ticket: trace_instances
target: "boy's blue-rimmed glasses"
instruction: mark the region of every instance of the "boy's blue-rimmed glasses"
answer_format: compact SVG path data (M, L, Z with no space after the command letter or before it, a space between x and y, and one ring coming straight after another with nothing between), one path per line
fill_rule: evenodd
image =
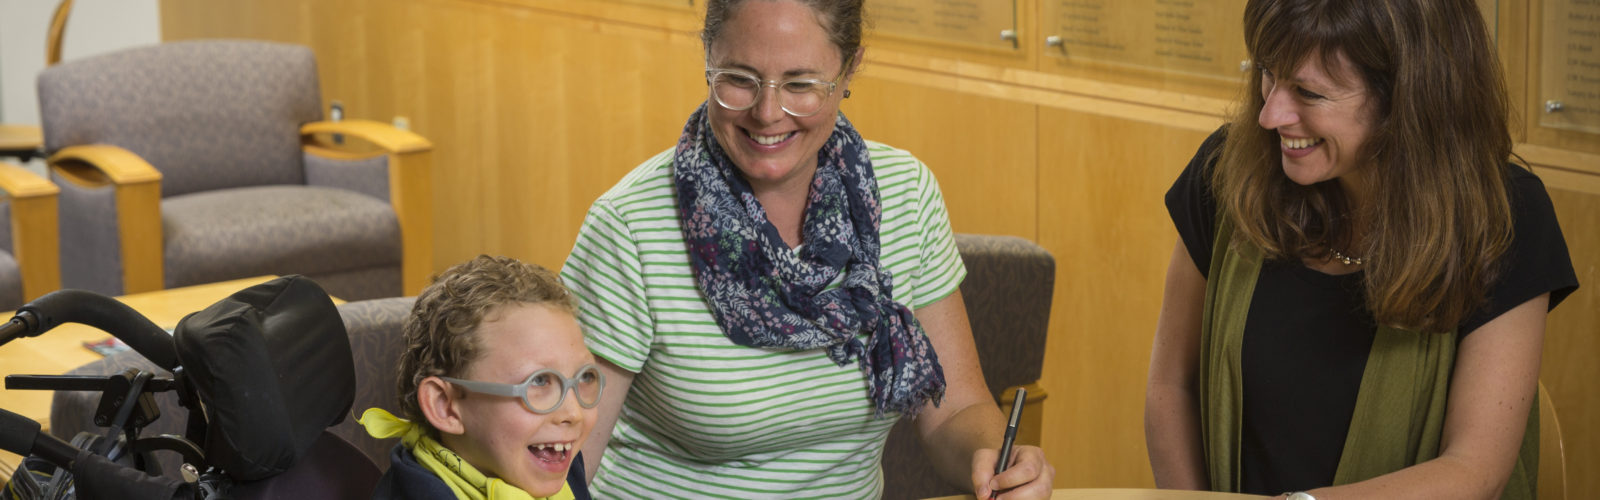
M506 384L466 380L441 376L440 379L475 393L521 398L525 408L537 414L547 414L555 411L562 405L569 390L573 391L579 404L584 408L594 408L598 403L605 384L604 374L593 364L586 364L570 379L551 369L540 369L518 384Z

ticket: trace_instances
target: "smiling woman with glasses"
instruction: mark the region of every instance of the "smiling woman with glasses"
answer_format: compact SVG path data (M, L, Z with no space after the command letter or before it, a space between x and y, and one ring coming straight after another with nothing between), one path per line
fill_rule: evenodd
M597 496L620 498L757 498L780 497L880 498L886 493L880 463L889 431L900 418L912 418L942 478L985 497L998 489L1006 499L1048 498L1054 473L1038 447L1019 446L1005 473L993 474L1005 423L986 387L958 288L965 274L933 172L908 152L864 139L840 110L862 62L862 0L712 0L707 2L704 31L706 100L687 120L676 146L639 166L593 204L561 273L581 302L580 320L609 386L598 407L600 420L585 452Z

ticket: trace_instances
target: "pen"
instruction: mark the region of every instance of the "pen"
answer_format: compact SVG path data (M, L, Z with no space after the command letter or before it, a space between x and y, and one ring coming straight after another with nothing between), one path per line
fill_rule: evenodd
M1026 389L1019 387L1015 393L1012 408L997 462L995 466L994 474L998 475L1006 470L1018 428L1026 394ZM989 500L995 500L998 495L998 491L991 491Z

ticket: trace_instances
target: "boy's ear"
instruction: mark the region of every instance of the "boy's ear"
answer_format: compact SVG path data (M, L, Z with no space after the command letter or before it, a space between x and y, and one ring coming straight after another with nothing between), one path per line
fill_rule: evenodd
M433 427L442 433L459 435L464 433L464 428L455 389L448 383L435 376L425 377L419 384L417 394L419 406L424 416Z

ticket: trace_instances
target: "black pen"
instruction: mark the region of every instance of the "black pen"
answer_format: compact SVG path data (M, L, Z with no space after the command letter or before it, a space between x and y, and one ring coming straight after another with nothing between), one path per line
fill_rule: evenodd
M1026 394L1026 389L1020 387L1016 390L1010 415L994 473L997 476L1006 470L1009 462L1012 449L1018 428ZM992 490L989 499L994 500L998 497L998 490Z

